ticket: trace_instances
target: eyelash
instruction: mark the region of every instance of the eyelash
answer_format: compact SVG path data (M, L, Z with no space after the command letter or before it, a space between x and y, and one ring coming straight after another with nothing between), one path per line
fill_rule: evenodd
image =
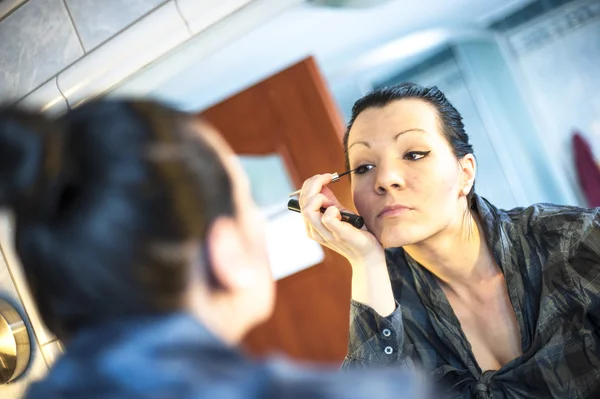
M376 166L372 165L366 164L368 165L361 165L354 169L354 174L361 175L367 173L367 172L375 167Z
M417 161L426 157L432 151L412 151L405 154L404 159L411 161ZM361 175L366 173L370 170L376 166L369 164L364 164L366 165L361 165L354 169L354 174ZM419 158L414 158L415 155Z
M417 161L427 156L432 151L413 151L405 154L404 159L412 161ZM413 154L414 155L418 156L418 158L412 158Z

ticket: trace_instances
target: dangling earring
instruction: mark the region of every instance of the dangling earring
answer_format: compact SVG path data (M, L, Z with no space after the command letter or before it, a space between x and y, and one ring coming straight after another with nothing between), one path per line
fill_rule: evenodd
M463 232L466 226L466 238L468 242L473 238L474 234L473 229L473 218L470 211L470 207L469 200L468 196L470 189L467 192L468 186L462 189L465 196L465 209L463 215Z
M474 235L473 230L473 218L470 211L468 204L468 200L467 199L465 209L463 215L463 224L462 222L463 227L462 229L464 233L466 240L469 241L473 238Z

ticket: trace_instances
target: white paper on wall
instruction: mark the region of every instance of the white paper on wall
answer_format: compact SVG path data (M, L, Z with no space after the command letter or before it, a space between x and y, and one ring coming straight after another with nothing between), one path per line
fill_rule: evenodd
M287 171L283 160L279 154L269 154L264 156L244 155L239 157L241 163L249 178L252 194L256 203L260 208L266 220L266 242L272 271L275 279L280 279L320 263L324 257L324 253L320 245L306 236L304 223L300 214L287 210L288 194L295 190Z

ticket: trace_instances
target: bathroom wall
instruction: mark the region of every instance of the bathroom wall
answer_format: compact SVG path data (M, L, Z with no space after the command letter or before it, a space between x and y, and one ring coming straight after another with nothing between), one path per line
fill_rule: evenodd
M276 14L286 7L302 0L202 0L30 0L26 1L0 0L0 102L21 101L50 112L61 112L92 97L105 94L126 79L186 43L194 41L204 33L231 19L237 18L236 35L240 35ZM224 35L218 44L225 45L233 37ZM205 54L188 53L185 57L192 60Z
M92 50L165 2L164 0L30 0L29 1L13 2L14 6L0 10L0 40L0 99L5 100L22 98Z

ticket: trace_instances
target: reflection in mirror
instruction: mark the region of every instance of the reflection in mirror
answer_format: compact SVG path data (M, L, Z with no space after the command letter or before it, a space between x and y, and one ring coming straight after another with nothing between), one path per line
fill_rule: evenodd
M275 279L280 279L320 263L324 257L324 253L320 245L306 236L304 223L301 215L287 211L288 193L294 191L291 178L288 174L282 157L278 154L269 154L264 156L248 155L240 155L240 161L249 178L253 198L261 210L266 220L266 232L267 248L273 274Z

